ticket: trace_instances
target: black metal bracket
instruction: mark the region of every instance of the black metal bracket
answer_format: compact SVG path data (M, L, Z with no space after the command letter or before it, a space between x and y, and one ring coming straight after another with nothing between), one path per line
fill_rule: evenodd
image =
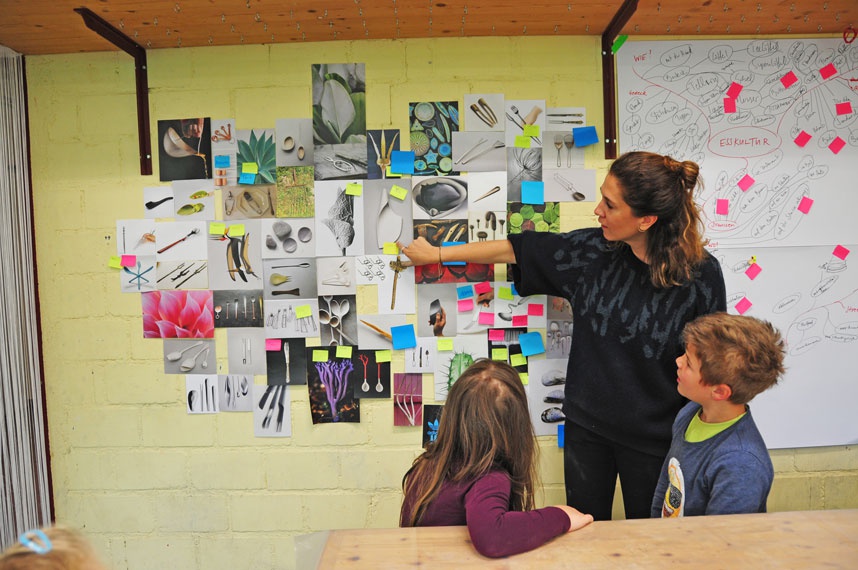
M617 159L617 108L615 63L612 48L614 42L624 27L635 13L638 4L638 0L625 0L601 36L603 97L605 132L605 159Z
M81 7L73 10L81 15L86 26L134 58L135 64L137 115L138 123L138 139L140 158L140 170L142 175L152 175L152 157L150 131L150 119L149 114L147 62L145 49L102 18L87 8Z

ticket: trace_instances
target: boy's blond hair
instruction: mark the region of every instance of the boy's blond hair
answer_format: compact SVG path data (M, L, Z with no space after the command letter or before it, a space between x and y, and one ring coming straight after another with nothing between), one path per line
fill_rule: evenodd
M758 394L775 385L785 369L783 364L785 347L781 334L768 322L753 317L732 315L725 313L713 313L698 318L685 326L683 340L687 346L691 346L700 360L701 383L711 386L722 384L730 386L732 394L728 401L737 404L746 404Z

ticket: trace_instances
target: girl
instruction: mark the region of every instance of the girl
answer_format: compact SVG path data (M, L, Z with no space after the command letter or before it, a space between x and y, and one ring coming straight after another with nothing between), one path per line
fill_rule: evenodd
M80 533L72 529L60 526L31 530L21 534L19 541L8 548L0 555L0 570L105 570L90 544Z
M524 389L517 372L507 364L481 358L468 368L450 389L446 404L443 409L437 438L416 460L403 479L404 501L401 512L400 527L467 525L472 542L479 553L489 557L501 557L532 550L558 535L576 530L590 523L593 518L565 505L534 509L535 466L537 449Z
M674 359L683 352L680 338L684 325L701 315L726 310L725 286L718 261L704 250L699 214L692 196L700 174L697 164L647 152L630 152L614 160L601 188L602 198L595 210L599 226L560 234L525 232L500 240L437 249L420 237L402 251L417 265L457 260L481 263L511 263L514 283L520 295L547 294L570 300L574 323L563 407L565 418L564 468L568 504L593 515L596 520L610 520L617 476L621 482L626 518L649 518L653 492L671 440L671 423L685 401L676 391Z

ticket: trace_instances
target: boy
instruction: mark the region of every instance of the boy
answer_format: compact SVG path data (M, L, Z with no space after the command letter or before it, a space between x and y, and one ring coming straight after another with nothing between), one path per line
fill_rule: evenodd
M764 442L754 422L747 404L754 396L776 384L783 371L784 343L780 334L771 324L754 318L718 313L701 316L686 326L682 335L687 351L677 359L679 393L692 401L680 410L673 425L673 439L656 488L651 513L653 517L666 517L765 512L767 499L773 480L773 467Z

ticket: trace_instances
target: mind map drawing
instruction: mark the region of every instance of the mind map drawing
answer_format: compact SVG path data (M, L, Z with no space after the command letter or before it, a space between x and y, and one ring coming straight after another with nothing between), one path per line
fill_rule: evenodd
M746 245L820 245L858 240L853 218L858 207L858 192L852 191L858 147L858 47L838 40L751 40L672 42L635 42L627 45L617 55L621 151L648 150L700 163L704 188L697 198L703 214L707 235L719 247L740 247Z

